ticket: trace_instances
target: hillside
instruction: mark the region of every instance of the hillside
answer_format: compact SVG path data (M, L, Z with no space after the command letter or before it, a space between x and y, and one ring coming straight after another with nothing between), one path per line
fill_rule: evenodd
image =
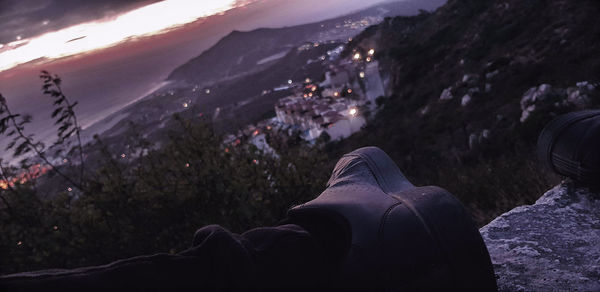
M332 148L342 152L367 144L378 145L388 152L417 184L435 184L447 188L460 197L474 213L480 223L486 222L515 205L532 202L546 189L558 182L558 178L544 172L535 159L534 148L538 134L546 123L557 114L573 110L597 107L600 103L598 89L600 74L600 27L595 25L600 6L597 1L570 1L548 0L522 1L490 1L452 0L433 13L410 17L387 18L382 24L368 28L351 42L345 54L375 46L382 70L389 75L388 89L390 96L376 119L363 132Z
M167 131L173 123L169 116L179 112L183 117L192 118L200 114L212 117L216 110L220 111L219 120L214 120L216 129L220 132L236 131L249 123L254 123L272 113L275 102L289 91L269 92L274 88L286 83L289 79L300 80L309 77L313 79L320 79L326 69L323 62L311 62L357 34L370 24L381 22L388 15L414 15L425 8L431 10L443 4L445 0L433 0L423 1L409 0L398 2L389 2L345 16L319 22L283 28L262 28L247 32L235 31L224 37L213 46L195 58L175 69L168 78L171 85L154 93L107 119L112 126L100 136L111 141L111 147L116 151L123 151L127 145L118 136L123 134L133 121L140 132L158 141L164 141ZM264 94L263 90L268 90L269 94ZM315 43L323 44L316 48ZM110 122L111 117L117 122ZM184 103L190 106L183 108Z
M266 68L275 60L281 57L290 50L307 42L317 42L333 40L345 40L360 32L367 25L380 22L384 17L399 15L415 15L420 9L431 10L437 8L445 2L444 0L432 0L422 1L410 0L399 2L392 2L383 4L345 16L319 22L283 28L262 28L246 32L234 31L222 39L209 49L203 52L197 57L175 69L169 76L167 80L184 80L190 83L198 83L204 86L216 81L237 77L252 72L256 72Z

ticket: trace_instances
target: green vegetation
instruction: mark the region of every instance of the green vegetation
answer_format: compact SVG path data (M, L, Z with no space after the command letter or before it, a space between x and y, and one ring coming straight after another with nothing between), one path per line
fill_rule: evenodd
M261 153L254 147L238 147L226 148L207 122L184 120L175 116L178 127L169 133L169 142L155 151L152 143L140 137L130 138L137 141L124 158L109 151L109 147L98 138L90 149L98 149L98 161L87 161L86 165L94 165L94 169L86 169L84 178L79 182L81 164L53 166L51 172L37 180L31 175L28 180L0 189L0 228L1 274L47 268L64 268L100 264L131 256L160 252L178 252L187 248L196 229L208 224L220 224L236 232L241 232L253 227L274 225L285 217L285 213L290 206L309 200L321 192L332 168L328 158L316 148L296 147L271 138L271 142L280 155L279 160ZM2 179L7 181L29 170L30 162L25 161L21 167L10 167L3 163L0 172ZM47 155L31 136L15 134L19 139L30 138L20 152L40 151L37 157L27 161L35 161ZM40 185L72 185L72 189L41 189ZM20 118L7 112L6 104L3 99L1 117ZM15 126L7 125L2 132L10 132ZM58 144L64 143L68 137L63 135ZM71 135L76 135L78 128L74 127ZM19 126L24 132L26 121ZM52 180L52 184L41 180Z

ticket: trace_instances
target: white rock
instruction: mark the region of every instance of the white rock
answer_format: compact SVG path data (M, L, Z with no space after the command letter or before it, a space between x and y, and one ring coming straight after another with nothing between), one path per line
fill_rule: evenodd
M529 116L535 109L536 108L535 104L533 105L531 105L523 110L522 113L520 120L521 123L525 122Z
M461 105L464 106L468 105L470 102L472 98L471 97L469 94L467 94L463 96L461 101Z
M584 81L580 82L577 82L576 85L578 87L586 87L590 84L589 83L588 81Z
M539 94L543 94L546 93L552 89L552 86L548 84L543 84L539 86L538 90Z
M482 132L482 137L486 139L489 139L490 135L490 130L488 129L484 129Z
M532 205L518 207L498 217L480 230L491 257L500 291L600 291L600 220L600 195L585 188L577 188L566 185L559 185L546 193Z
M465 74L462 79L463 84L464 83L469 83L474 82L480 77L476 74Z
M453 98L452 91L452 87L447 87L449 88L444 89L440 96L440 99L443 100L449 100Z
M533 87L524 93L520 102L521 108L523 110L531 103L535 102L534 97L534 95L537 91L537 87Z
M469 149L473 149L474 148L476 143L478 140L478 135L477 135L473 133L469 135Z
M596 89L596 86L595 86L587 81L584 81L576 83L576 86L580 89L590 91L592 91Z
M522 114L520 119L521 123L525 122L528 117L536 108L536 102L545 100L548 97L552 90L552 86L548 84L543 84L538 87L533 87L526 91L521 99L520 104L522 110Z
M485 75L486 79L490 79L496 76L499 72L499 70L494 70L496 71L490 72Z

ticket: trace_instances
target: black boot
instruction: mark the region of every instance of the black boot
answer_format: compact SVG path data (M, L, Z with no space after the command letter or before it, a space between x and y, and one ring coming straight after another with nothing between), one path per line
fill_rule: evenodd
M374 147L365 147L347 154L339 160L328 183L328 188L316 199L290 209L288 214L290 219L331 243L332 252L339 256L341 265L338 285L340 289L358 291L497 291L496 283L489 255L477 228L461 203L445 190L437 187L414 187L404 176L392 160L381 149Z
M600 187L600 110L588 110L584 111L573 112L559 116L549 123L543 130L538 139L538 155L543 163L556 173L573 179L577 183L589 187Z

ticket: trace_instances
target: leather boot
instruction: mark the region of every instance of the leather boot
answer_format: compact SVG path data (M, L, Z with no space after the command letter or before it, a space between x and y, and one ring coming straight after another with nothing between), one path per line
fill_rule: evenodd
M365 147L344 155L338 162L328 183L327 189L316 199L290 209L288 215L291 221L329 240L332 253L338 253L341 265L337 286L340 290L355 291L497 291L496 281L488 252L476 226L460 202L448 192L438 187L415 187L408 181L395 164L381 149L374 147Z
M576 182L584 186L593 187L600 187L600 110L586 110L564 114L557 117L548 124L542 131L538 139L538 155L542 162L549 168L559 175L566 176L572 179Z

